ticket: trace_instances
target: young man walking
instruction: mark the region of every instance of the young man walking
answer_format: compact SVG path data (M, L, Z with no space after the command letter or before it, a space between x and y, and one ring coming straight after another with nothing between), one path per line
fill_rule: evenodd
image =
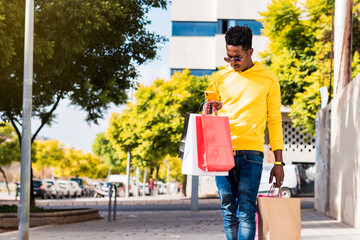
M220 199L226 236L228 240L240 239L254 240L256 228L255 222L256 200L262 172L264 133L267 123L270 139L270 144L275 155L275 163L268 181L272 182L275 175L275 187L281 187L284 177L282 153L283 146L280 89L279 83L274 73L267 70L261 63L252 61L253 50L252 45L252 30L245 25L232 27L225 34L227 56L223 59L230 64L230 66L213 74L210 78L210 84L207 90L216 93L217 101L206 102L205 110L208 115L215 105L220 115L229 117L230 126L234 155L235 167L229 171L229 176L216 176L216 182Z

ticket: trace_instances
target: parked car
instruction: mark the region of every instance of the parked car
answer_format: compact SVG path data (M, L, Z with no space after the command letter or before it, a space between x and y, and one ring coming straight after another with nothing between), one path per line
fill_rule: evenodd
M288 164L284 167L284 173L285 175L283 183L281 187L282 193L282 197L290 197L299 194L300 190L300 180L299 173L298 169L296 165ZM270 172L273 166L264 166L263 168L261 180L259 188L259 193L262 194L267 194L271 188L271 184L269 182ZM274 180L275 182L275 177Z
M46 181L42 180L33 180L33 184L34 196L37 197L41 197L42 199L51 198L52 191L51 187Z
M64 180L58 180L58 182L60 186L63 190L65 196L69 198L75 195L75 190L72 185L70 181Z
M140 194L144 194L143 193L146 195L150 195L150 193L149 184L147 183L145 183L145 187L144 189L144 185L140 183Z
M87 197L89 197L91 192L90 186L89 185L87 181L83 178L75 177L77 178L72 178L69 180L77 182L82 190L82 196Z
M165 194L167 193L166 184L161 181L157 181L156 183L155 181L155 184L158 190L158 194Z
M56 181L58 180L46 179L44 180L48 183L51 190L51 194L53 198L57 199L58 198L63 198L64 196L64 192L63 188L61 188L58 182Z
M127 181L126 180L127 176L125 175L121 175L117 174L119 175L110 175L108 179L108 182L114 184L116 184L118 188L118 192L117 195L121 197L125 196L125 189ZM135 189L135 185L130 177L129 194L130 196L134 195L134 194L133 190Z
M82 195L82 190L78 183L75 181L69 181L72 186L72 187L74 190L74 195L72 196L77 197L81 197Z

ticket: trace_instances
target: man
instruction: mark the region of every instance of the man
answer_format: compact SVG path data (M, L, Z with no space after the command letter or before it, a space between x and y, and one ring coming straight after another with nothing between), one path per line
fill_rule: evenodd
M270 175L269 181L272 182L275 175L275 187L281 187L284 177L282 153L283 146L280 90L278 80L273 73L265 69L261 63L252 61L253 50L252 45L252 31L247 25L231 27L225 34L227 56L223 59L230 64L230 66L213 74L210 78L210 84L207 91L214 92L217 97L216 101L207 101L204 109L208 115L215 106L219 111L219 115L228 116L229 120L234 154L235 167L229 171L229 176L216 176L216 183L221 203L221 209L223 214L225 233L228 240L239 239L254 240L256 228L255 222L256 200L262 172L264 134L266 123L269 131L270 143L275 155L275 163Z

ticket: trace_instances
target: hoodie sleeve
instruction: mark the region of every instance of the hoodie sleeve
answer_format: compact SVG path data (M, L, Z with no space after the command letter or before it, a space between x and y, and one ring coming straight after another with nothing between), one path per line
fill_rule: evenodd
M282 122L281 109L280 111L281 106L281 102L280 87L279 83L276 77L274 75L274 79L270 82L270 86L269 91L267 98L267 118L269 134L270 142L273 151L281 149L282 151L283 147L283 141Z

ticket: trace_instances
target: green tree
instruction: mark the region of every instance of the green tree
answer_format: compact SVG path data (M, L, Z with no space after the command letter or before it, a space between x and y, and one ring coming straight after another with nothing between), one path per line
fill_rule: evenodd
M98 157L102 158L106 164L110 165L110 170L120 173L125 170L126 166L126 155L124 152L120 151L116 151L116 150L107 138L106 139L105 133L101 133L97 135L92 146L93 153Z
M138 75L136 67L155 57L158 43L163 42L164 38L146 30L145 26L149 24L146 15L150 8L166 8L166 0L115 1L91 0L66 0L51 2L43 0L36 0L35 5L34 89L33 94L33 117L41 119L42 125L35 132L33 140L45 123L49 125L54 117L53 113L61 99L67 98L71 99L71 104L76 105L87 112L87 120L96 122L111 103L118 104L124 103L127 98L125 90L129 88L131 79L135 79ZM0 8L0 47L2 55L0 62L0 82L2 87L0 91L0 115L3 120L10 121L17 130L16 122L21 125L22 95L23 70L24 20L24 14L25 0L1 1ZM17 131L19 138L21 131Z
M146 30L146 26L150 23L146 16L150 8L166 8L166 0L140 0L136 1L98 0L67 0L57 1L35 0L34 70L32 108L32 117L40 119L41 124L32 137L32 143L45 124L50 124L54 118L54 112L62 99L69 98L72 104L87 112L87 121L93 121L97 124L97 119L103 117L103 111L107 109L110 103L121 104L125 102L127 98L126 91L129 87L132 79L136 79L138 75L136 67L156 57L157 44L164 41L164 38ZM25 0L8 0L0 3L0 78L0 118L5 121L10 121L15 128L20 144L21 140L22 89L23 81L24 26ZM30 203L34 204L34 197Z
M41 172L42 179L44 177L44 173L43 172L45 167L56 166L62 161L64 160L65 153L64 152L63 145L59 144L58 140L36 140L36 152L35 157L33 160L33 166L36 171Z
M2 167L7 166L13 163L14 162L20 161L21 156L20 155L20 150L18 141L16 139L16 135L14 129L9 124L3 123L0 127L0 171L2 174L4 178L8 192L10 195L10 191L8 186L8 182L5 171Z
M334 8L334 0L307 0L302 6L299 1L289 0L273 0L268 6L267 11L261 13L264 27L263 34L269 38L270 42L268 49L261 54L264 59L264 63L269 66L271 70L275 72L279 79L281 90L282 104L291 106L290 116L293 122L296 127L303 127L305 132L315 134L315 121L316 113L320 108L321 99L320 98L319 88L325 86L331 91L332 82L330 82L332 72L331 65L331 46L332 16ZM354 19L353 40L356 46L360 46L360 32L358 26L359 18L358 6L354 8ZM353 76L360 72L356 64L359 60L358 53L360 49L354 47L353 52L354 56L353 61Z
M170 81L165 81L162 79L155 80L152 86L139 86L135 94L136 102L128 104L128 108L121 114L115 113L111 117L107 135L110 142L117 150L125 152L129 149L131 149L133 163L137 166L150 169L150 176L156 169L157 179L160 166L167 155L173 156L177 156L179 145L185 114L187 112L195 113L199 111L204 100L203 93L207 85L207 77L193 77L187 69L182 72L177 72L172 76Z

